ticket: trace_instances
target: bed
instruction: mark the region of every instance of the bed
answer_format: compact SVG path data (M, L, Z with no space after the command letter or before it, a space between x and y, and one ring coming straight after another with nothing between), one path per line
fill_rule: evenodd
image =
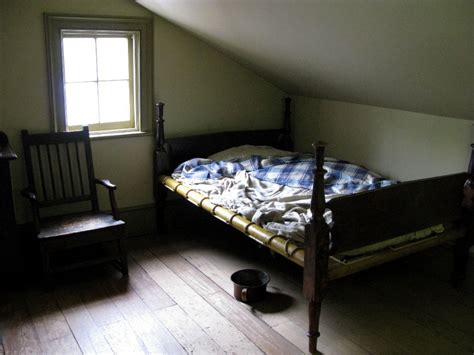
M303 294L308 301L309 330L309 352L316 353L319 334L319 319L323 298L329 281L448 242L455 242L452 281L457 286L464 279L470 248L474 241L473 212L472 204L474 187L474 144L472 150L468 172L406 182L383 184L374 189L334 197L327 201L325 194L325 165L325 143L314 144L314 154L309 206L310 217L303 227L304 242L273 230L265 229L261 224L210 198L208 194L172 174L176 168L191 159L199 157L204 158L233 147L245 145L274 147L286 151L292 151L290 116L291 99L285 98L282 129L226 132L166 139L164 134L163 103L156 104L156 143L154 155L154 193L156 204L156 215L159 231L163 230L167 191L171 190L256 241L304 268ZM400 236L422 234L421 238L399 239ZM329 210L331 214L330 222L327 217ZM379 245L375 250L372 245Z

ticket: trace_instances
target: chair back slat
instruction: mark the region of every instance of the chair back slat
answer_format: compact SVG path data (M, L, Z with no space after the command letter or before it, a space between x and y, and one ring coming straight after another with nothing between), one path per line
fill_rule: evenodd
M75 191L73 175L72 171L71 156L69 146L70 145L66 143L65 146L67 154L67 161L69 174L71 186L72 197L75 197Z
M78 170L79 174L78 173L80 184L81 190L81 194L84 195L84 185L83 181L81 165L79 153L79 148L78 143L76 140L75 142L76 160Z
M43 170L43 166L41 150L39 145L36 146L37 158L37 163L39 167L39 171L40 175L39 176L40 178L43 195L43 199L46 200L48 199L47 191L46 189L45 176Z
M95 188L93 167L89 136L87 126L83 131L73 132L42 134L30 134L26 131L22 131L23 142L27 167L27 174L30 188L36 193L38 201L40 207L48 207L65 203L90 201L93 210L98 210L97 193Z
M92 204L92 208L95 212L99 210L97 195L96 185L94 182L95 176L92 157L92 152L89 138L88 140L84 141L84 146L86 162L87 165L88 179L91 183L89 185L89 192L92 196L96 196L95 197L91 202Z
M61 188L62 196L65 197L66 197L66 192L65 187L64 176L62 166L62 161L59 146L59 144L55 144L57 157L58 158L59 176L60 174Z
M50 144L46 144L47 156L48 160L48 164L51 182L51 186L52 190L53 200L56 200L57 198L56 187L55 179L55 175L53 171L53 166L51 160Z

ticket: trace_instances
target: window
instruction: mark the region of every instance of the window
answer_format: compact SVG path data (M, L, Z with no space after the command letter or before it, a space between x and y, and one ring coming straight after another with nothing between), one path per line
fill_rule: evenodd
M147 19L131 18L94 18L59 16L45 14L50 80L50 92L51 110L53 118L52 124L55 131L68 131L79 130L83 125L88 125L92 135L105 135L132 134L151 130L152 60L151 53L152 49L151 21Z

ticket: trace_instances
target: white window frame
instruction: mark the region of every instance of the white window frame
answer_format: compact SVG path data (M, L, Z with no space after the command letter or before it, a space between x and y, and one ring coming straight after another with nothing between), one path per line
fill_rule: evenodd
M64 68L63 61L62 38L76 36L91 37L112 36L116 37L125 36L130 36L132 40L131 56L130 60L133 80L131 91L133 95L131 102L131 122L117 123L89 124L91 137L104 137L130 135L134 135L142 133L151 133L152 129L152 47L152 23L150 19L140 18L120 18L86 17L45 14L46 39L48 56L49 82L50 93L51 125L53 131L60 132L71 130L79 130L82 126L68 126L66 120Z

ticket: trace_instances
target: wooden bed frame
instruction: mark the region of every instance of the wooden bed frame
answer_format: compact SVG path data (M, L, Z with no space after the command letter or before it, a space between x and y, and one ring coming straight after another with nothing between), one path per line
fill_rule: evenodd
M457 286L465 277L470 245L474 243L474 210L473 205L474 181L474 143L472 149L468 172L401 183L388 187L336 198L326 203L324 193L324 144L313 145L315 154L315 175L311 205L312 221L305 228L305 250L289 243L284 237L274 235L233 212L211 203L208 198L168 177L178 164L194 157L205 157L222 150L245 144L268 145L287 150L292 150L290 118L291 100L287 97L284 101L284 123L282 129L251 131L236 131L166 139L164 134L163 103L156 104L156 145L154 155L154 192L159 233L165 229L164 218L167 190L172 190L247 235L298 264L304 267L304 296L309 302L308 312L309 318L309 352L316 353L321 306L329 280L336 279L455 239L452 281ZM345 263L333 258L336 253L351 250L433 226L442 223L446 230L441 234L399 247L388 248L369 257ZM326 207L332 211L334 224L330 230L323 217Z

